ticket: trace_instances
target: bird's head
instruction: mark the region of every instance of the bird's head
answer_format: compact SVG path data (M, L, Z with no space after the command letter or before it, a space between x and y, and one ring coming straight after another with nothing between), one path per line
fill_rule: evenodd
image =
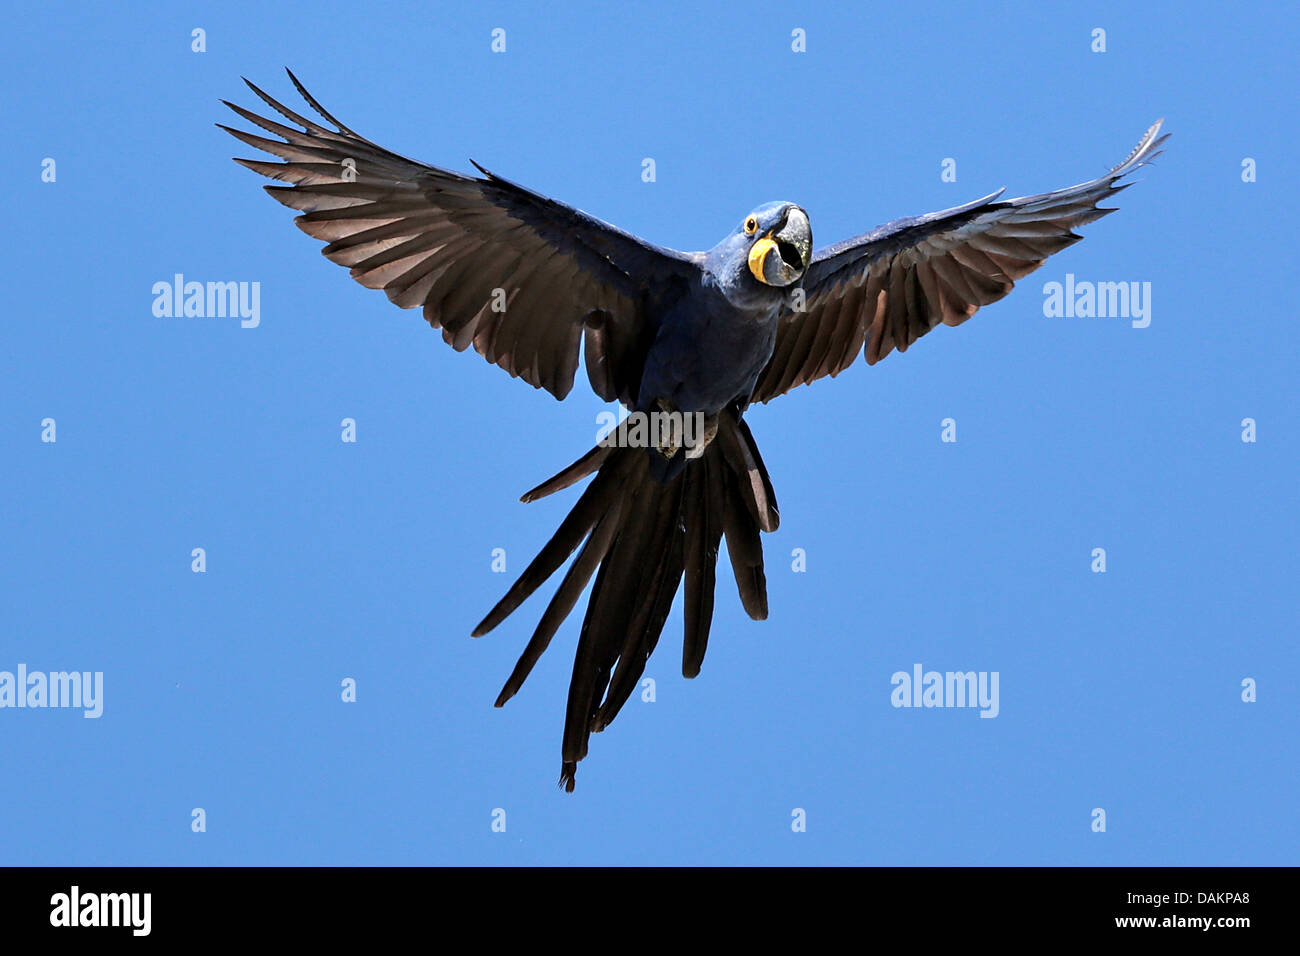
M730 297L745 300L764 298L764 291L788 289L802 277L812 258L812 238L809 217L800 206L788 202L774 202L760 206L744 217L734 230L713 250L714 266Z

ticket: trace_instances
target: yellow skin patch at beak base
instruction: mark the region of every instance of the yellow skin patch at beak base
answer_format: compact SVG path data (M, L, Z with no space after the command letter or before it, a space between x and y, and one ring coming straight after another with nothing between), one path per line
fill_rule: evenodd
M765 284L769 284L763 273L765 260L768 254L777 248L775 241L766 236L754 243L748 255L748 265L751 272L758 281Z

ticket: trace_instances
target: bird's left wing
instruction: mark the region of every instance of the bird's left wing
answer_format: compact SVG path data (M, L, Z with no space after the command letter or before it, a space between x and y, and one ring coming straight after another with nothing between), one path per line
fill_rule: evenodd
M293 112L250 83L249 87L269 106L302 129L294 129L227 102L238 115L280 138L274 140L222 125L240 141L285 160L281 163L236 160L251 170L292 185L265 187L276 200L303 213L294 220L304 232L328 243L322 251L366 287L381 289L401 308L421 307L426 320L458 351L473 345L488 361L561 399L572 389L583 339L588 376L594 391L605 400L633 401L650 335L643 314L645 300L667 285L699 272L691 256L655 246L569 206L479 169L483 178L465 176L399 156L358 135L327 113L290 73L290 78L307 103L337 129L331 130Z
M917 218L900 219L816 253L805 277L803 310L783 315L773 355L761 376L751 400L763 403L798 386L845 370L863 350L868 364L874 364L896 348L901 352L939 323L958 326L983 306L1006 296L1016 281L1039 267L1051 255L1083 238L1071 230L1115 211L1096 204L1128 186L1116 182L1153 159L1168 136L1159 136L1162 121L1155 122L1124 161L1096 180L1044 194L997 202L1000 191L970 203Z

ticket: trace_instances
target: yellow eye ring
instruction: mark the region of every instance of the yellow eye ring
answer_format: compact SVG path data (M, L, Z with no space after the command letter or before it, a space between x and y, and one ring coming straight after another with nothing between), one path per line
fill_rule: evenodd
M758 225L756 218L752 216L744 222L744 231L746 235L752 235L757 231Z

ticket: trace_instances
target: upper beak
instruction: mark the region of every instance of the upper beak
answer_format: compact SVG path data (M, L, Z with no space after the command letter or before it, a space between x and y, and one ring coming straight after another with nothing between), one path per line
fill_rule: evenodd
M811 258L812 242L810 224L806 213L798 207L791 207L783 224L752 244L748 259L749 269L757 280L771 286L787 286L796 281L807 268Z

